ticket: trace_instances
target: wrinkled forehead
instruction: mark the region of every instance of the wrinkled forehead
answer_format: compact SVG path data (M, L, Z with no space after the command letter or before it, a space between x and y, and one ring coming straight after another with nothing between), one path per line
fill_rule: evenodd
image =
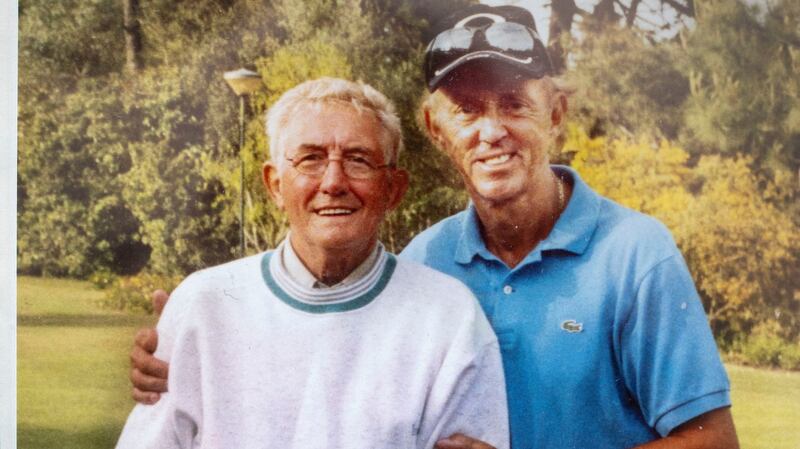
M466 102L485 102L500 101L506 99L512 99L545 106L550 101L552 90L551 81L546 78L539 79L487 76L483 74L473 74L476 76L459 76L440 88L434 95L438 94L452 102L458 104Z
M380 121L376 112L355 102L348 101L334 98L327 98L318 100L314 99L302 100L298 102L292 110L291 120L296 120L300 122L308 122L309 114L331 117L344 116L369 126L376 124L380 125Z
M372 110L358 107L348 102L333 100L309 101L298 104L289 117L282 131L283 136L282 143L290 147L305 145L325 147L351 146L372 149L380 152L382 128L380 120Z

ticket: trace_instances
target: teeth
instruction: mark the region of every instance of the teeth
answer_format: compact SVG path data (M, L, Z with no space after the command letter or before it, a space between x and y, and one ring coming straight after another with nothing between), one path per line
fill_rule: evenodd
M507 161L511 158L511 154L504 154L484 160L483 159L483 163L490 165L496 165L501 164Z
M330 209L323 209L318 211L318 214L327 216L330 215L348 215L352 213L352 210L340 208L334 208Z

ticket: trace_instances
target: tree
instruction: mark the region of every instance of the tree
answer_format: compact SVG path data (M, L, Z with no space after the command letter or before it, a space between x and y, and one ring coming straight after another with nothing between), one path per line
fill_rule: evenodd
M408 150L403 159L418 176L418 198L393 216L383 235L398 250L416 231L455 208L448 200L460 192L455 181L443 187L430 174L445 170L446 162L432 149L414 123L418 97L423 85L418 68L424 43L420 37L435 17L469 1L462 0L438 2L380 0L312 1L219 0L124 2L62 2L57 5L35 0L20 3L21 82L20 87L20 267L24 270L83 276L97 269L130 270L146 261L150 270L163 273L184 273L231 258L238 241L238 160L246 160L247 242L250 251L272 247L285 231L284 217L267 202L258 171L268 150L263 134L263 113L282 91L305 79L325 75L362 79L393 97L404 121ZM221 78L222 72L247 64L257 66L264 76L266 89L251 98L246 148L237 149L236 100Z
M137 272L147 260L147 248L142 245L138 231L139 223L122 201L120 177L130 169L131 162L123 144L126 124L121 101L114 88L89 80L77 84L77 90L61 98L30 104L24 115L27 119L20 128L20 154L19 167L20 186L24 194L19 205L19 269L25 272L59 275L85 276L102 267L121 273Z
M677 139L684 126L684 114L685 104L690 92L689 80L683 68L684 52L676 42L649 42L638 30L611 28L594 32L581 42L573 46L573 55L576 68L566 76L577 91L571 99L573 115L583 126L595 135L625 133L629 135L643 133L660 134L669 139Z
M124 18L124 23L123 27L125 34L126 62L126 69L130 72L135 74L141 67L141 49L142 45L141 28L139 22L139 0L123 0Z
M563 72L567 67L567 59L570 52L573 28L576 17L580 18L582 26L581 33L594 33L611 27L622 26L629 28L635 27L647 34L652 40L657 35L673 34L668 30L681 30L686 24L686 20L695 17L694 0L593 0L593 7L591 11L578 7L574 0L552 0L549 27L548 45L550 54L557 72Z
M747 151L758 167L770 169L788 169L797 174L800 167L800 4L795 1L775 1L765 10L738 2L713 1L704 3L698 12L697 28L688 34L684 45L687 56L686 74L690 82L690 95L687 102L683 140L696 153L712 153L718 151L726 154Z
M777 319L783 326L783 337L796 338L800 321L800 285L798 281L800 230L785 211L776 207L773 196L778 188L775 182L757 175L752 168L753 160L749 156L726 158L716 155L702 157L694 171L693 185L700 187L695 201L689 203L675 232L702 296L712 327L718 335L731 337L749 332L754 324L770 319Z

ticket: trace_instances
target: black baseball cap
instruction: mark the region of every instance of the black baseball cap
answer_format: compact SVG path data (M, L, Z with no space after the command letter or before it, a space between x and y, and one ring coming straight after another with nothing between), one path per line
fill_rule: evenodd
M533 16L527 9L515 6L492 6L479 4L473 5L447 17L434 26L435 36L426 49L424 64L425 78L428 89L432 92L446 82L456 69L467 64L494 65L499 64L523 76L536 79L553 74L553 67L545 46L538 34Z

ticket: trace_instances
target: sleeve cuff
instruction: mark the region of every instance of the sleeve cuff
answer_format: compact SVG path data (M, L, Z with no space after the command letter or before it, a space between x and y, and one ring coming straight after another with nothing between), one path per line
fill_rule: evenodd
M710 411L731 405L729 390L722 390L705 395L682 404L670 410L660 417L656 423L655 427L657 431L662 437L666 437L673 429L686 422L692 419Z

